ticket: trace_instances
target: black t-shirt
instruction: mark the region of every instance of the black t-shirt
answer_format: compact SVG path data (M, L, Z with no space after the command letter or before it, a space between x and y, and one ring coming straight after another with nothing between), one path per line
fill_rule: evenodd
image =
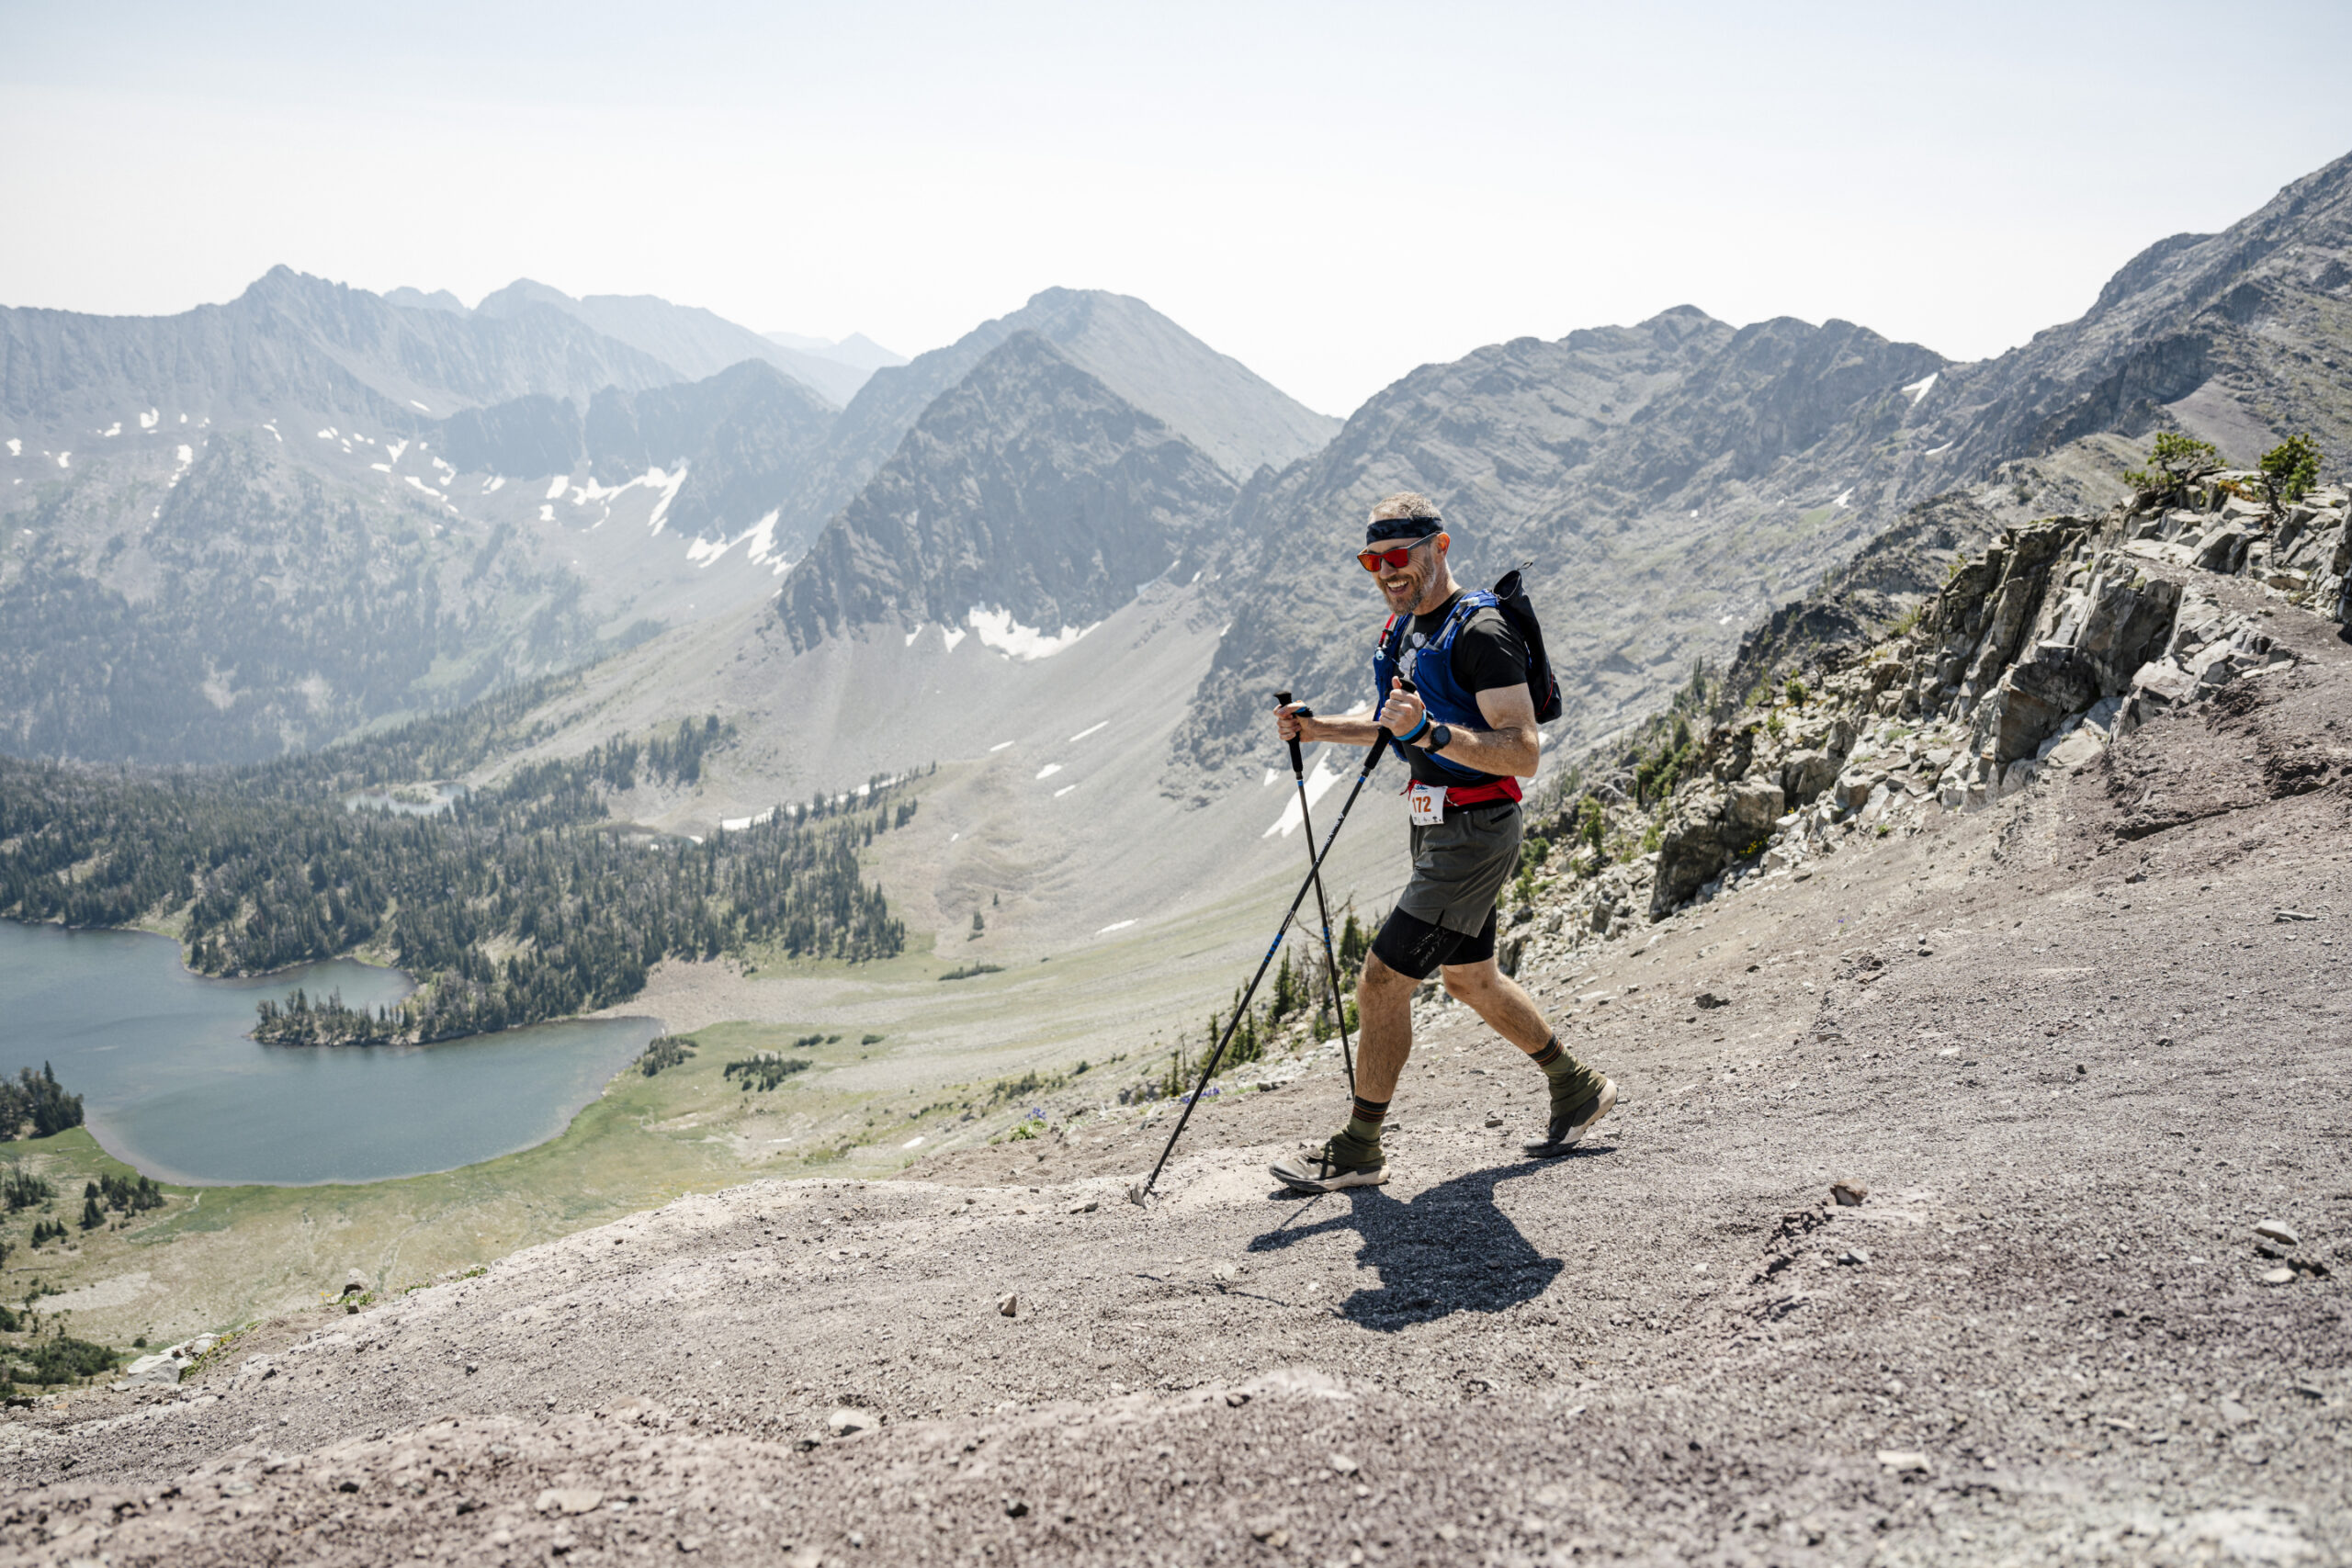
M1475 611L1456 636L1451 651L1450 669L1457 686L1472 694L1493 689L1528 684L1525 644L1498 609L1490 606ZM1434 612L1414 616L1402 647L1411 649L1414 636L1431 640L1440 635L1459 597L1458 593ZM1459 785L1464 781L1442 773L1423 746L1418 744L1406 748L1416 781Z

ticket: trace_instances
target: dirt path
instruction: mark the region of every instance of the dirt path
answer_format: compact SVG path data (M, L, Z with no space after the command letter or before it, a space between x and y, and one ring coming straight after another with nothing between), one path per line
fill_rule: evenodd
M1626 1086L1623 1108L1575 1158L1536 1164L1514 1153L1543 1111L1539 1077L1457 1009L1425 1037L1397 1099L1388 1188L1317 1201L1271 1197L1265 1160L1333 1122L1337 1072L1208 1103L1149 1212L1119 1201L1165 1127L1094 1143L968 1150L895 1183L760 1183L587 1232L366 1313L267 1326L169 1395L107 1395L0 1425L0 1561L147 1562L605 1562L687 1552L707 1562L1537 1562L1600 1553L1662 1563L2352 1561L2352 1342L2342 1317L2352 1261L2352 1056L2337 970L2352 915L2352 658L2326 627L2294 620L2301 664L2137 732L2106 765L1976 815L1860 848L1613 950L1602 966L1527 976L1577 997L1573 1038ZM1826 1206L1833 1179L1871 1189L1860 1208ZM828 1416L847 1405L873 1428L838 1436ZM2290 1247L2254 1234L2275 1219L2299 1235Z

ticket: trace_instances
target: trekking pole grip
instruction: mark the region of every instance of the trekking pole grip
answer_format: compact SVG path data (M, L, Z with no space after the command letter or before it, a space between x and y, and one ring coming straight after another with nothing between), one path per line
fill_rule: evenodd
M1287 742L1290 759L1293 764L1295 775L1303 778L1303 755L1300 740L1294 739ZM1278 706L1290 705L1292 701L1292 693L1285 690L1276 692L1275 696Z

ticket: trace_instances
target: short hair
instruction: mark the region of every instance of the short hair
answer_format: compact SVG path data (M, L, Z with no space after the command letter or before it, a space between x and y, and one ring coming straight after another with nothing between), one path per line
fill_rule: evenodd
M1425 517L1442 522L1442 515L1436 504L1427 497L1417 492L1403 491L1391 494L1378 502L1371 510L1367 522L1377 523L1382 521Z

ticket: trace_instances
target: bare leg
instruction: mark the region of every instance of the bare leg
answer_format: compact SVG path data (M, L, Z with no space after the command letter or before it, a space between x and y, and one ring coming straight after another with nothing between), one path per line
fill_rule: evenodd
M1476 964L1444 966L1442 970L1443 984L1450 994L1476 1011L1487 1023L1529 1055L1541 1052L1553 1037L1553 1030L1526 991L1512 979L1501 974L1496 961L1490 958Z
M1445 967L1442 977L1448 989L1535 1062L1548 1080L1552 1113L1544 1139L1525 1145L1528 1153L1549 1157L1563 1152L1614 1105L1614 1089L1605 1076L1582 1064L1554 1043L1553 1030L1528 995L1490 959L1479 964Z
M1419 982L1387 965L1375 953L1366 956L1358 987L1359 1021L1357 1093L1364 1100L1382 1104L1391 1100L1412 1045L1411 996Z
M1350 1187L1377 1185L1386 1179L1380 1142L1385 1106L1393 1095L1411 1048L1411 998L1419 981L1390 967L1375 954L1367 954L1358 985L1359 1032L1355 1085L1357 1097L1347 1125L1319 1150L1274 1163L1271 1172L1289 1188L1310 1192L1326 1192Z

